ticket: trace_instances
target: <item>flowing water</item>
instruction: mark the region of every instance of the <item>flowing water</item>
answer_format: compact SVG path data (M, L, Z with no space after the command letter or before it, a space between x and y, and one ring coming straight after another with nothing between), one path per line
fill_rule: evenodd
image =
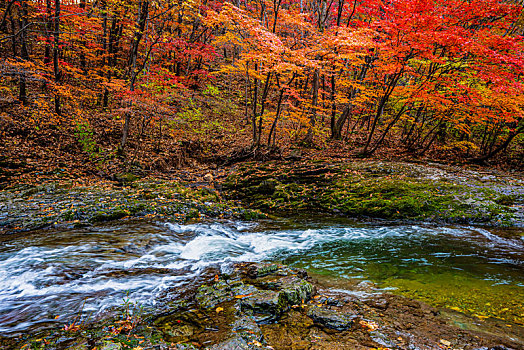
M259 223L232 222L184 225L138 222L54 232L46 231L2 238L0 242L0 336L11 336L69 320L81 313L90 313L95 317L128 300L146 306L160 306L168 294L175 294L197 284L202 273L211 267L227 270L232 263L243 261L280 261L293 266L302 267L340 288L354 284L354 280L370 280L391 291L409 295L440 306L445 306L483 317L492 316L519 323L524 322L524 240L518 235L501 236L484 229L465 227L446 227L415 225L385 225L317 220L285 220Z

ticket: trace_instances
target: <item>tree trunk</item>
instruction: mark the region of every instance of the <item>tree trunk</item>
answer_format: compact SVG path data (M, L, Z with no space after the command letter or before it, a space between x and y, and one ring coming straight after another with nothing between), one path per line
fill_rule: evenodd
M21 29L21 59L25 61L29 60L29 56L27 46L27 31L26 29L28 25L28 19L27 0L23 0L21 4L21 23L20 21ZM20 76L19 83L19 100L23 105L27 105L27 87L25 73L26 72L22 71Z
M136 69L138 55L140 42L143 37L148 16L149 4L149 0L139 2L139 7L138 20L136 24L134 37L131 45L128 63L129 89L132 93L135 89L135 83L140 70ZM132 112L126 112L120 148L120 152L124 153L128 138L131 121Z
M319 71L316 69L313 75L312 88L312 105L310 117L310 125L307 132L304 142L309 144L313 142L314 137L314 133L313 128L315 127L317 111L318 100L319 80Z
M492 150L488 153L480 157L473 159L473 161L482 162L483 162L491 158L496 155L503 150L507 148L513 139L518 135L522 133L524 133L524 125L522 125L509 133L505 141L499 145L499 146Z
M252 125L252 129L253 145L255 145L258 143L257 138L257 129L256 124L257 118L257 114L258 92L258 88L259 82L257 77L255 77L254 79L254 83L253 104L253 108ZM257 74L258 66L256 62L254 66L255 74Z
M46 0L46 13L47 15L46 32L45 34L46 38L44 58L44 65L50 64L51 60L51 42L52 20L52 7L51 0Z
M59 67L59 58L60 50L59 46L60 34L60 0L55 0L54 26L54 34L53 57L53 67L55 82L56 84L60 84L61 74ZM55 96L55 114L61 115L60 97L58 93Z
M259 119L258 128L257 147L259 147L261 142L262 136L262 124L266 101L269 89L269 86L271 78L271 72L269 72L266 77L266 79L262 96L261 105L261 109Z

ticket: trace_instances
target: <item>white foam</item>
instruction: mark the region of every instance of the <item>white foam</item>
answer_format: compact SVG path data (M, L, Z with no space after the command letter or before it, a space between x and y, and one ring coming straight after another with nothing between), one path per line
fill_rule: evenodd
M124 295L135 301L154 304L158 295L164 290L189 283L208 267L218 267L226 271L233 262L273 260L301 254L333 242L359 242L363 248L374 246L396 253L402 244L423 244L428 237L434 240L441 236L471 239L472 232L476 232L489 244L481 246L488 250L502 248L523 251L522 244L496 236L483 229L412 226L382 227L336 227L284 230L261 230L260 226L238 222L222 224L195 224L185 225L169 223L164 226L168 229L151 235L154 239L137 253L116 252L111 245L112 238L121 245L135 245L134 236L125 237L107 230L98 232L105 243L98 243L96 248L80 240L78 244L60 245L60 241L52 242L52 248L37 245L23 248L15 252L0 252L0 320L2 316L2 309L12 313L13 305L29 314L41 313L47 315L49 307L58 308L55 313L73 311L72 305L80 306L85 297L89 297L84 309L94 311L121 304ZM377 256L362 256L356 255L354 261L364 264L370 261L381 261ZM445 259L452 255L449 251L428 253L433 257ZM148 273L150 268L169 269L172 274ZM18 328L26 321L17 319L17 325L8 326ZM337 264L337 256L325 257ZM421 264L430 264L429 260L419 259ZM133 273L128 275L125 271L133 269ZM411 257L405 256L405 261L411 261ZM33 311L40 307L43 311ZM503 263L509 260L499 260Z

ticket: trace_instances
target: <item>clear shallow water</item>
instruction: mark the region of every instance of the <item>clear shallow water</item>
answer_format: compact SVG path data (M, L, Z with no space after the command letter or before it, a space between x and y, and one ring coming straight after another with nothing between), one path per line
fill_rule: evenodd
M355 278L372 280L384 287L395 287L399 293L407 294L438 304L481 315L498 316L517 322L524 317L524 242L521 237L502 238L482 229L423 226L387 226L311 221L290 221L255 224L238 222L190 225L133 223L58 232L47 231L23 236L3 238L0 244L0 335L12 335L55 322L66 322L82 310L96 315L123 303L123 297L145 306L161 305L168 290L180 291L195 284L201 274L209 267L228 268L233 262L273 260L308 269L327 279Z

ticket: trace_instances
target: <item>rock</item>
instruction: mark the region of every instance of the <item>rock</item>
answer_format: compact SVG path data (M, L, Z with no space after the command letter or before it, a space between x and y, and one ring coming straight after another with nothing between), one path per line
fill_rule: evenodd
M251 317L245 316L237 320L236 320L232 326L232 332L248 342L253 344L260 343L264 343L262 332L260 328L255 321Z
M251 342L247 341L241 337L237 336L218 344L212 346L206 349L211 350L248 350L273 349L267 346L266 346L259 342Z
M181 311L177 313L160 316L155 319L152 323L155 327L162 331L166 340L167 339L171 342L187 342L192 338L194 334L199 332L203 327L203 315L198 313L198 311L194 312Z
M236 320L232 326L233 337L223 342L208 348L210 350L250 350L273 349L265 344L263 337L262 332L255 321L251 317L245 316Z
M195 327L192 326L187 324L181 324L183 325L167 328L166 326L164 329L164 333L170 337L170 339L178 341L183 340L181 341L188 340L189 340L191 336L195 333Z
M280 279L280 283L282 283L282 289L279 296L280 301L288 306L299 305L305 303L310 300L314 292L314 288L312 284L296 276L291 276Z
M236 296L243 295L248 295L257 291L255 287L250 285L246 285L240 282L236 282L230 285L226 281L221 280L211 285L204 285L200 287L197 292L196 298L201 308L209 308L214 307L220 303L233 300Z
M324 296L321 296L317 299L315 299L315 303L318 304L322 304L330 306L342 307L345 303L344 301L337 298Z
M209 183L213 182L214 178L214 176L210 173L208 173L203 176L204 181L208 182Z
M273 349L266 345L263 339L262 332L254 320L251 317L245 316L236 320L232 326L233 337L219 344L213 346L207 349L214 350L248 350Z
M390 348L393 349L398 348L395 343L384 334L378 331L371 331L370 334L371 339L376 343L386 348Z
M245 298L239 301L238 305L241 311L242 312L255 317L256 323L266 324L274 321L278 319L287 305L282 305L280 301L280 293L273 291L260 290Z
M199 350L194 345L190 344L176 344L174 348L174 350Z
M253 284L258 287L255 291L238 302L238 307L240 311L253 317L256 322L260 324L266 324L276 321L286 310L295 305L300 305L310 300L315 291L313 285L304 279L308 276L305 272L277 264L253 264L244 269L244 275L250 279L248 282Z
M276 264L255 264L257 265L253 265L248 268L246 273L248 277L253 279L263 277L272 274L276 272L280 269L280 266Z
M451 342L447 340L442 339L441 338L439 342L441 342L439 343L447 347L451 346Z
M232 326L232 331L236 333L243 332L247 332L252 335L254 334L261 335L261 329L253 319L247 316L244 316L244 317L237 319Z
M100 348L100 350L118 350L122 349L122 344L118 343L114 343L110 341L105 341Z
M310 300L314 292L314 288L312 284L296 276L287 276L277 280L271 285L273 290L258 290L249 296L239 302L239 307L242 312L255 316L257 323L268 323L277 320L282 314L286 310L295 305L300 305Z
M308 310L307 314L315 323L327 328L332 329L338 331L344 331L349 329L355 324L357 317L356 315L350 315L339 312L322 307L318 307L314 306Z
M384 310L388 308L389 304L388 300L387 300L383 298L379 298L381 299L369 299L364 301L365 304L371 307L379 309Z

